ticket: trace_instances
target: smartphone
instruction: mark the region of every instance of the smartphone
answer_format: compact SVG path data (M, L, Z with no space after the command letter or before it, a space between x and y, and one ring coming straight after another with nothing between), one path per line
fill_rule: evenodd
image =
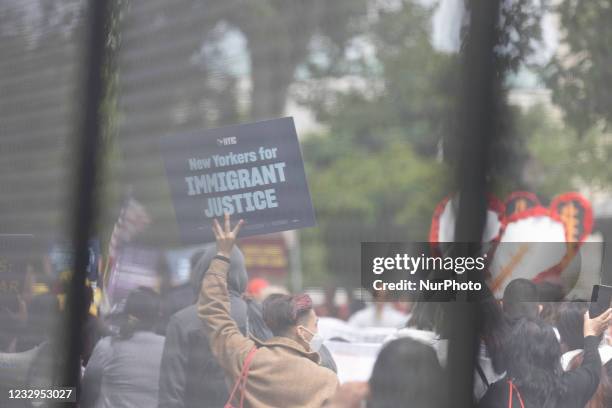
M589 314L590 318L593 318L599 316L609 308L611 307L612 301L612 286L600 285L594 285L592 291L591 301L589 309Z

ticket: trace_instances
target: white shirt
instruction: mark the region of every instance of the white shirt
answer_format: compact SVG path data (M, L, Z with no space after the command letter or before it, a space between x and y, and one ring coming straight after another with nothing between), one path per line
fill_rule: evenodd
M583 352L583 349L577 349L564 353L561 357L561 364L564 371L569 371L569 366L574 357L579 354ZM612 346L608 345L600 345L598 349L603 366L612 359Z
M394 309L389 304L384 304L379 314L377 313L375 304L371 304L364 309L359 311L352 316L351 317L348 322L351 326L362 328L369 327L382 327L401 328L405 326L409 316L406 315Z

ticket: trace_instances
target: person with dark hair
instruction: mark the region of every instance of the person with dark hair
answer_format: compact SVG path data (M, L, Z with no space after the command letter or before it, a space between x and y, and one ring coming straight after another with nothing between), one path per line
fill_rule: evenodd
M583 318L584 314L588 309L587 303L579 302L566 302L559 307L557 323L557 329L559 334L561 346L561 351L563 354L561 358L561 363L564 370L568 368L569 363L575 355L579 353L584 347L583 324Z
M27 307L27 323L21 336L19 342L19 351L25 351L37 346L52 339L56 325L59 321L60 305L57 296L51 293L45 293L32 297Z
M524 318L516 322L510 334L506 348L507 358L507 376L491 386L479 403L480 408L503 408L520 407L529 408L533 407L544 408L583 408L593 395L598 387L601 367L601 361L597 348L600 336L612 320L612 308L592 320L585 313L583 330L585 349L583 364L574 370L563 372L560 362L561 349L552 326L539 319Z
M368 383L356 382L343 384L326 408L359 408L363 407L372 408L421 407L436 408L445 406L443 398L445 394L439 387L446 383L444 372L433 349L420 341L409 338L401 338L390 342L382 348L376 360Z
M546 281L537 283L538 295L539 303L543 306L539 316L548 323L554 325L555 325L558 317L558 305L565 299L565 290L561 285Z
M295 296L280 294L272 294L266 298L263 304L263 314L265 322L275 336L286 336L298 320L303 320L307 321L310 313L313 309L313 305L310 296L306 295L299 295Z
M370 395L367 404L367 408L393 408L401 406L408 407L424 407L433 408L442 406L441 397L445 394L440 389L440 385L445 383L442 369L435 352L432 348L419 341L408 338L402 338L391 342L384 347L379 354L373 369L369 382Z
M490 385L502 378L506 369L506 358L504 348L507 339L509 335L509 327L508 322L504 319L503 312L497 300L492 296L483 298L478 304L477 313L477 330L480 340L480 348L475 365L474 388L474 395L477 401L484 395Z
M207 248L203 247L195 250L189 258L189 276L187 281L177 286L167 287L162 291L161 308L161 314L162 318L156 332L165 336L171 318L177 313L193 305L197 301L198 291L193 289L200 285L201 281L195 282L193 281L201 278L201 274L199 275L195 273L196 264L206 252ZM167 262L164 265L169 274L170 268Z
M231 254L242 220L231 230L229 217L226 213L223 228L214 219L213 228L217 244L217 252L203 280L198 310L214 355L234 386L228 402L242 407L242 401L251 408L278 407L289 408L308 407L320 407L333 396L338 386L338 379L334 372L322 366L317 352L322 342L317 333L317 317L312 307L312 300L306 295L295 296L279 295L269 297L264 304L262 316L275 337L265 341L243 335L230 313L230 299L228 293L228 272L231 266Z
M282 294L271 294L264 300L262 317L266 325L271 331L272 335L265 338L256 337L260 340L268 340L274 336L285 336L287 330L291 326L295 324L296 319L290 316L294 307L304 311L298 313L297 320L301 319L301 314L311 311L315 314L311 298L307 295L294 296ZM328 349L322 344L323 340L319 335L316 335L316 347L313 340L310 345L319 354L321 366L331 369L336 374L337 368L332 356Z
M411 315L405 327L413 327L419 330L434 331L439 332L443 325L443 312L439 302L435 302L421 301L414 304Z
M502 306L505 316L510 325L512 325L521 318L534 318L538 317L542 307L539 301L539 294L537 285L533 282L527 279L520 278L512 281L507 285L503 293Z
M97 343L86 367L82 381L82 390L79 407L110 408L155 407L157 402L159 375L164 338L154 333L153 330L159 318L159 295L151 289L142 287L131 292L127 298L118 335L105 337Z
M435 350L442 365L446 365L448 342L443 336L444 324L444 308L445 304L440 302L419 301L414 303L411 315L405 327L399 330L385 339L385 342L401 338L411 338L430 346Z

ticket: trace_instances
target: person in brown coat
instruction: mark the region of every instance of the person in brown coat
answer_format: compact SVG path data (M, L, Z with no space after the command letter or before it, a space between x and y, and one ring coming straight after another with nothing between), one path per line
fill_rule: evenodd
M264 319L275 336L267 341L244 337L230 316L227 286L227 276L230 254L243 221L239 222L234 229L230 229L230 219L226 213L223 229L215 219L213 227L217 243L217 253L204 277L198 305L198 312L205 328L213 353L233 385L239 379L248 355L252 357L249 367L244 396L245 407L256 408L282 407L287 408L319 408L332 398L338 387L338 379L334 372L320 365L320 357L317 351L321 344L317 331L317 317L312 307L312 302L307 295L294 296L282 295L271 296L264 302L263 311ZM235 395L232 405L240 407L240 395Z

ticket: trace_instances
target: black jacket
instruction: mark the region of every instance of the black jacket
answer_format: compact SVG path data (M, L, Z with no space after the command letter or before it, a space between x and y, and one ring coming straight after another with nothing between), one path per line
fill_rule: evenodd
M158 408L214 408L223 407L228 398L228 393L223 372L212 354L200 320L197 314L197 305L192 305L172 315L166 329L166 338L161 362L158 404ZM248 278L244 265L243 254L235 247L231 255L231 266L228 279L232 316L243 333L247 333L247 304L242 298L242 294L246 288ZM203 276L216 252L212 245L203 255L196 267L193 283L194 291L198 291Z
M583 408L592 397L597 389L599 383L602 364L598 350L599 338L593 336L585 337L584 359L582 365L576 369L565 372L562 375L561 381L564 387L568 391L558 397L555 408ZM509 389L508 380L504 378L491 386L479 403L479 408L508 408ZM521 407L519 399L514 392L512 408ZM525 404L525 408L536 408L533 404L530 405L529 401L523 396L523 400Z
M159 408L192 408L222 407L227 400L228 394L223 373L211 352L198 315L196 306L192 305L178 312L172 316L166 330L166 339L161 364L159 390Z

